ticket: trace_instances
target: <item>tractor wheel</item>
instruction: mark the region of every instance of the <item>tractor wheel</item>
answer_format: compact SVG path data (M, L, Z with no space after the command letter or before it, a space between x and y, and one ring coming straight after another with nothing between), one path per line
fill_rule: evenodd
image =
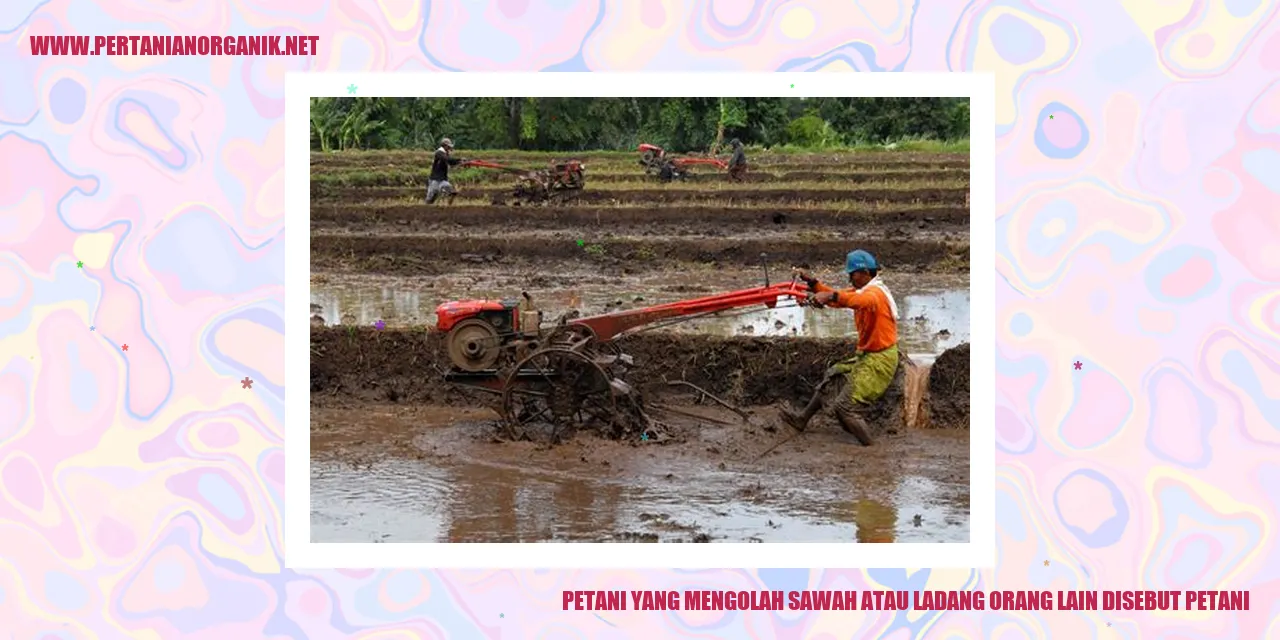
M646 175L651 175L657 167L656 159L657 159L656 153L652 151L645 151L641 157L640 163L645 169Z
M507 437L514 439L543 439L556 444L585 426L607 432L612 428L616 410L616 401L611 378L589 355L563 348L551 347L535 352L518 363L508 379L503 392L503 414Z

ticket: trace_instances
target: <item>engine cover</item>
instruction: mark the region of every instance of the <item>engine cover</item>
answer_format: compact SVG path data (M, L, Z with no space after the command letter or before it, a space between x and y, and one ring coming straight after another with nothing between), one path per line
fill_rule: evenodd
M510 313L518 306L518 301L510 300L497 301L487 300L465 300L447 302L438 306L436 310L437 321L436 330L446 332L450 330L460 321L475 317L489 317L495 313L500 317L506 315L505 322L500 318L494 325L500 327L505 324L505 331L511 331Z

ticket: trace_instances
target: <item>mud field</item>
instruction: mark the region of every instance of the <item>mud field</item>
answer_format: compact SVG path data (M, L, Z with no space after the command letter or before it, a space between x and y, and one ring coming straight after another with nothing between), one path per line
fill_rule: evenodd
M627 382L638 387L662 425L653 439L616 442L584 432L561 446L498 440L497 399L482 392L461 392L431 373L446 365L438 334L417 330L318 328L312 328L312 440L313 536L328 541L620 541L708 542L713 541L964 541L968 540L969 444L967 426L940 412L947 429L925 425L886 437L872 447L862 448L823 414L800 436L780 424L775 410L786 403L804 401L830 361L853 348L850 339L771 338L639 333L618 343L637 363ZM669 381L690 382L743 410L738 414ZM938 408L957 403L955 398L911 397L910 401ZM949 390L968 397L968 387Z
M591 541L646 542L780 541L961 542L969 539L968 336L968 159L950 154L751 154L748 181L733 184L710 167L698 167L688 181L666 185L646 179L633 154L586 153L587 189L575 196L537 205L503 204L509 177L470 168L451 172L460 194L452 205L423 205L428 154L401 152L313 154L311 214L312 292L312 534L314 541L443 542ZM900 308L899 343L917 367L907 385L913 425L863 448L823 413L799 436L776 418L779 407L806 401L827 366L853 352L855 336L850 313L782 304L692 321L624 337L617 345L637 362L626 375L659 425L649 439L609 440L585 431L556 446L498 439L500 400L487 393L462 391L442 380L448 364L439 335L431 331L436 305L449 300L515 298L525 291L549 319L568 312L590 315L690 299L764 284L787 279L790 265L809 267L828 283L843 283L842 258L854 246L875 252ZM545 166L547 155L501 152L461 156L531 167ZM670 381L689 381L734 406L734 411Z

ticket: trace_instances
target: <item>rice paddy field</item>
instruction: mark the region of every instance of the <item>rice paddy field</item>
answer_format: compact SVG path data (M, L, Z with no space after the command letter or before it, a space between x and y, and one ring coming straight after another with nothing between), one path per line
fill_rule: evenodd
M534 170L568 158L585 163L586 188L534 204L511 201L512 176L480 168L454 168L450 177L459 194L450 204L424 204L430 152L348 152L313 154L311 162L312 440L313 537L326 541L968 541L969 162L967 154L882 151L839 153L748 153L749 173L741 183L710 166L695 167L687 179L664 184L644 172L637 153L552 154L459 149L454 155ZM899 344L918 367L908 402L919 409L913 428L864 449L823 416L798 438L776 419L777 407L804 401L827 365L852 353L856 334L849 311L781 305L684 323L620 339L620 348L636 359L635 385L687 379L740 409L745 418L694 395L656 394L679 412L663 415L669 431L659 442L620 442L583 435L561 445L493 441L494 405L489 399L458 391L441 380L447 362L433 329L435 306L451 300L514 298L525 292L551 317L567 312L592 315L700 297L789 279L791 266L805 267L832 285L844 285L843 257L855 247L873 252L900 307ZM946 376L934 375L929 365L947 352Z

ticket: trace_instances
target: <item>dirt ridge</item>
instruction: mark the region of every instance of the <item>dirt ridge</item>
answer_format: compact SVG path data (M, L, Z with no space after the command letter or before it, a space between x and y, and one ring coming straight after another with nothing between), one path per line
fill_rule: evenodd
M801 403L808 399L829 365L852 354L857 344L853 338L779 338L642 333L622 338L615 343L636 362L625 379L647 396L656 397L671 393L665 382L683 379L739 406L762 406L782 402ZM310 396L312 405L323 406L398 403L444 406L500 405L498 397L481 392L461 392L442 378L449 365L443 350L442 334L425 328L377 330L371 327L312 327L311 332ZM930 420L945 426L968 428L968 342L945 352L939 359L944 366L929 369ZM964 363L963 371L945 363Z
M791 207L732 209L711 206L628 208L547 206L524 209L518 212L489 206L459 205L447 207L433 207L421 204L389 206L344 205L313 205L311 212L312 229L353 228L376 229L386 224L388 233L402 233L408 230L432 230L451 226L464 227L492 226L497 229L607 228L614 231L620 227L659 228L663 225L672 225L682 233L672 235L688 235L701 228L725 229L736 226L759 226L770 229L782 227L882 227L922 223L935 230L952 228L967 232L971 211L962 207L908 207L879 211L855 211Z
M969 191L968 187L912 189L721 189L704 190L651 188L592 190L588 188L582 192L565 194L562 201L578 204L645 203L663 204L693 202L713 202L726 207L736 202L766 203L781 203L809 201L878 202L910 204L965 204ZM381 200L425 198L425 186L393 187L351 187L333 186L311 181L312 204L354 203ZM464 189L459 197L501 201L509 196L511 190L508 186Z
M335 234L316 233L311 236L312 270L334 270L397 274L435 274L453 271L463 262L489 263L545 269L548 261L558 260L630 268L661 265L665 263L740 264L759 264L764 253L770 263L782 267L807 265L817 256L844 255L854 243L876 255L880 262L890 268L902 270L963 271L968 269L969 243L940 240L865 238L812 239L671 237L602 239L580 246L568 237L558 242L552 238L531 236L478 236Z

